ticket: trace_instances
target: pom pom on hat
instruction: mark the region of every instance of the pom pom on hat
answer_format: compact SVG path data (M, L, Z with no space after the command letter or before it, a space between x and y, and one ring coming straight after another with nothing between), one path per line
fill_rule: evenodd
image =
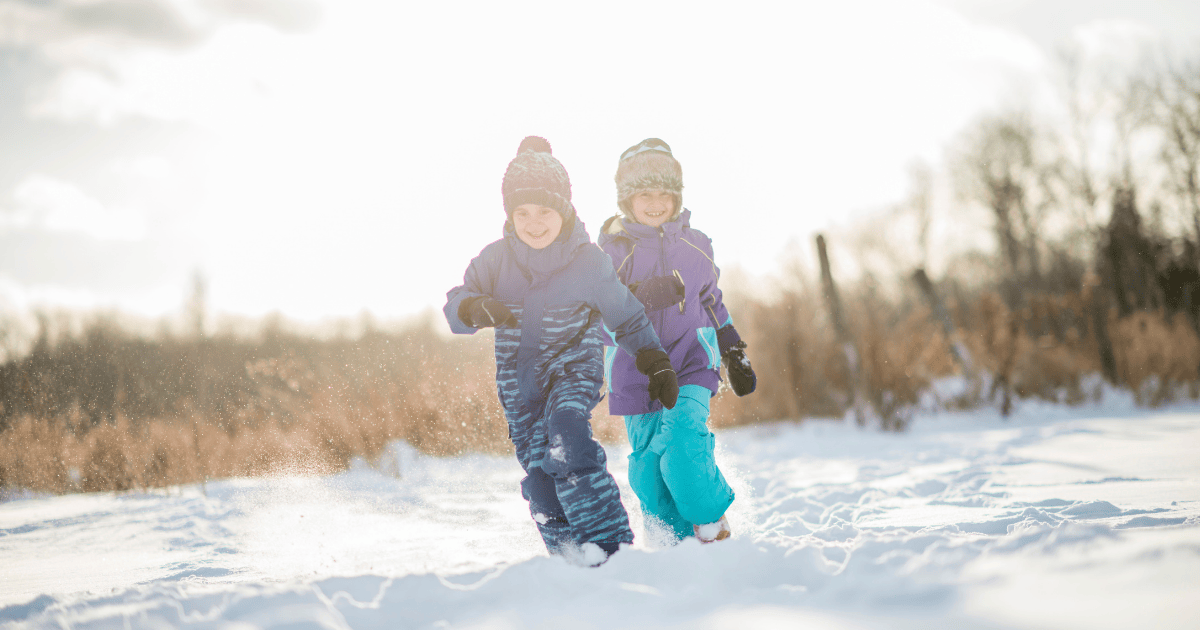
M550 143L544 138L537 136L528 136L520 143L516 157L508 164L502 185L502 195L506 213L510 218L514 209L523 204L532 203L555 209L566 219L571 218L574 214L571 198L570 180L565 168L552 154Z
M547 139L537 136L527 136L520 144L517 153L518 155L528 150L552 154L551 146Z

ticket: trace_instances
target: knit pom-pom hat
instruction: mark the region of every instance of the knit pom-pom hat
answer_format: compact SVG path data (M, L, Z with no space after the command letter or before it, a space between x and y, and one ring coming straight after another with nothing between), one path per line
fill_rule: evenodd
M675 199L675 215L682 211L682 167L674 157L668 144L657 138L649 138L625 150L620 158L615 178L617 189L619 207L626 216L631 216L630 199L639 193L651 190L661 190L671 193Z
M528 136L520 143L516 157L507 166L502 185L503 202L507 216L511 219L513 211L520 205L531 203L555 209L566 219L573 217L575 212L571 202L571 189L569 177L564 167L552 154L551 146L546 139L536 136Z

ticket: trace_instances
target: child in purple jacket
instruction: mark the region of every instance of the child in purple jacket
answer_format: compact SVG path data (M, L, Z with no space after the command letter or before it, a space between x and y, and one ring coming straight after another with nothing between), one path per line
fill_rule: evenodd
M677 373L679 393L676 405L669 410L646 395L647 378L636 369L635 359L621 348L609 347L606 356L610 414L623 415L633 451L629 457L629 482L640 500L648 524L658 524L676 540L693 535L705 543L728 538L731 529L724 515L735 496L714 460L714 435L708 430L709 402L719 387L721 361L725 362L732 387L739 397L754 391L757 379L744 353L746 344L741 340L722 301L710 238L690 226L690 212L682 207L682 168L665 142L652 137L624 151L615 177L620 214L606 221L597 242L612 259L619 277L642 303Z

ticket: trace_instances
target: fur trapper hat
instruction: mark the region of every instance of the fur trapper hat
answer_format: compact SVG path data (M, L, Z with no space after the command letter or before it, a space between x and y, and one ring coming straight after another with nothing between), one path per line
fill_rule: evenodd
M508 164L502 184L503 203L507 216L511 219L513 211L520 205L531 203L555 209L567 220L576 214L571 202L571 187L569 177L564 167L552 154L551 146L546 139L536 136L528 136L520 143L516 157Z
M663 190L672 194L675 198L675 216L682 211L682 167L674 157L668 144L657 138L648 138L626 150L620 158L615 178L617 189L619 207L626 216L631 214L629 200L638 193L650 190Z

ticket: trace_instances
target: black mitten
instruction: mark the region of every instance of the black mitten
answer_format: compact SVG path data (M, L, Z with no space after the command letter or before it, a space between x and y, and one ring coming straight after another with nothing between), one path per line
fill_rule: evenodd
M639 371L649 377L649 383L648 390L651 401L658 400L668 409L672 409L677 401L679 390L677 376L671 364L668 356L664 351L655 349L649 349L639 352L636 358L636 366Z
M756 387L756 376L752 369L749 361L745 355L744 350L747 346L731 323L717 331L718 341L718 348L726 367L731 386L737 396L744 396L753 392Z
M669 276L655 276L634 284L630 288L639 301L643 303L646 313L653 313L675 305L685 298L685 286L677 274Z
M756 390L756 376L744 351L747 346L744 342L738 341L736 345L725 353L722 358L726 365L731 387L737 396L742 397Z
M474 328L494 327L504 325L516 325L516 321L511 311L506 306L492 298L485 296L478 296L464 300L459 307L459 318L465 323Z

